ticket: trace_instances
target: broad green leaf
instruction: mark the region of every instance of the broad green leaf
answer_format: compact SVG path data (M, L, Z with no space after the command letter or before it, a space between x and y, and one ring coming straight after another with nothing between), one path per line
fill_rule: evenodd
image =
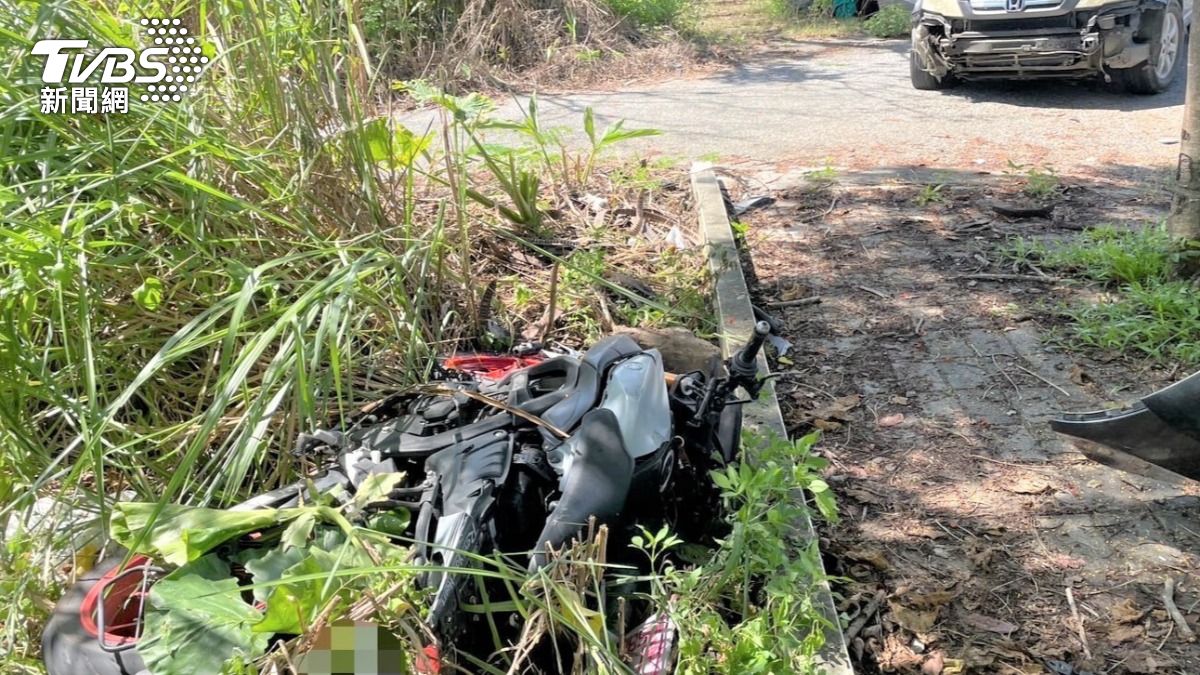
M372 517L368 522L368 527L372 530L395 536L403 536L407 530L411 517L407 510L393 510L380 513Z
M135 552L155 555L170 564L183 565L198 558L214 547L237 536L275 525L300 515L305 509L230 511L166 504ZM151 516L158 505L152 502L124 502L115 505L111 525L111 534L118 543L131 549L148 525Z
M305 546L311 534L316 521L315 513L308 512L303 514L290 523L284 531L281 538L281 544L284 549L295 547L301 547Z
M132 296L135 302L143 309L150 311L155 311L161 304L163 296L163 284L157 277L148 277L132 292Z
M838 518L836 503L833 495L827 483L824 480L816 479L809 483L808 488L813 495L815 504L823 517L830 522L836 522Z
M584 130L592 145L595 146L597 142L596 135L594 117L594 112L592 107L589 106L585 108L583 119Z
M370 474L363 479L354 496L352 504L354 508L360 510L371 503L387 499L389 494L404 478L404 473L386 473Z
M263 584L279 580L284 576L285 571L297 564L307 556L307 552L297 548L282 549L276 548L266 552L254 551L255 555L243 557L243 563L247 571L251 573L254 584ZM255 600L266 601L275 587L268 586L253 589Z
M322 606L327 598L324 594L326 583L320 578L277 585L269 589L270 593L266 600L266 611L261 621L253 626L252 630L257 633L301 634L306 630L313 616ZM281 574L280 578L319 574L331 571L332 567L325 567L325 560L301 552L303 557ZM330 589L330 597L339 587L336 580Z
M143 637L138 643L138 652L150 672L177 675L210 675L221 671L224 664L236 655L249 662L265 652L269 636L254 633L251 627L261 621L261 614L241 599L240 589L227 564L214 555L207 555L185 565L153 585L150 592Z

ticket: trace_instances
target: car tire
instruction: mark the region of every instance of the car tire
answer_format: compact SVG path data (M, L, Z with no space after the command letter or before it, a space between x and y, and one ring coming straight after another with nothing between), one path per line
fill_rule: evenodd
M57 603L44 631L42 641L43 660L50 675L74 675L84 673L92 675L140 675L147 672L143 662L135 648L114 652L103 649L98 638L84 629L81 619L81 608L90 589L97 584L104 575L122 562L123 556L117 555L101 562L79 578Z
M910 52L910 76L912 85L915 89L923 91L934 91L948 89L958 85L959 80L949 73L940 79L924 69L915 50Z
M1160 93L1168 89L1177 77L1186 60L1187 29L1184 24L1182 9L1177 0L1171 0L1167 8L1162 14L1162 23L1154 32L1150 41L1150 56L1149 60L1133 68L1125 69L1116 69L1112 71L1114 81L1127 92L1140 95L1151 95ZM1163 59L1170 59L1170 64L1165 63Z

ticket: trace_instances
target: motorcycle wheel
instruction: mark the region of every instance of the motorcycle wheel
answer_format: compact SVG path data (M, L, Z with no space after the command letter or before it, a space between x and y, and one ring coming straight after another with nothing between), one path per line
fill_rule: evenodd
M115 586L117 582L118 565L123 561L123 555L104 559L94 568L83 575L63 596L56 605L43 634L42 645L43 659L49 675L76 675L82 673L97 675L149 675L135 647L136 638L121 632L106 631L106 641L123 645L120 651L110 651L102 646L96 629L94 614L101 590L97 586L106 580ZM131 572L126 578L137 575Z

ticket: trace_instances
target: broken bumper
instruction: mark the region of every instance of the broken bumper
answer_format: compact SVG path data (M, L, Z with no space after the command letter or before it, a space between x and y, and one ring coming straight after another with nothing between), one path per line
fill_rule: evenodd
M964 79L1034 79L1044 77L1089 77L1102 73L1105 68L1129 68L1143 61L1148 55L1148 47L1134 41L1140 19L1140 7L1135 2L1098 10L1074 11L1052 16L1022 17L1001 14L994 17L959 19L923 12L915 22L913 32L913 47L928 72L940 77L951 74Z
M1095 461L1134 473L1170 480L1180 476L1200 481L1200 373L1196 373L1123 409L1081 413L1065 413L1051 421L1052 428L1060 433L1099 444L1081 447L1084 454Z

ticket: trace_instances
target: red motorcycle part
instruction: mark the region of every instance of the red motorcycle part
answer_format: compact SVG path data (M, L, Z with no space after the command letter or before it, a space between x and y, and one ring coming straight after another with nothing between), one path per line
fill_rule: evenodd
M464 354L446 358L442 365L447 369L468 373L479 378L494 381L501 380L513 371L538 364L544 360L541 356L521 356L474 354Z

